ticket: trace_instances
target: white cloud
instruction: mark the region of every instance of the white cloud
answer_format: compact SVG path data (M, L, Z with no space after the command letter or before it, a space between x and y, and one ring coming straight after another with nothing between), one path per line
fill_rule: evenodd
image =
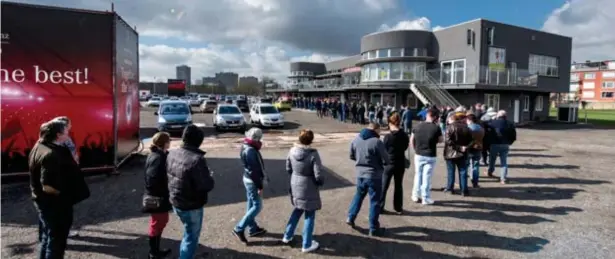
M124 1L115 1L115 10L130 24L137 27L141 36L149 36L148 41L141 41L140 50L141 79L146 80L175 78L175 66L185 64L192 67L193 80L222 71L232 71L243 75L270 76L283 81L289 72L289 62L296 61L325 62L358 53L362 36L386 27L387 23L395 25L389 28L419 28L430 29L430 20L424 17L409 21L401 0L312 0L308 1L282 0L188 0L176 1L152 0ZM109 0L16 0L22 2L86 9L109 10L111 5ZM164 42L172 42L171 46L162 44Z
M403 30L430 30L431 28L431 22L428 18L424 17L422 17L412 20L406 20L400 21L396 24L392 26L390 26L386 24L382 24L379 29L379 31Z
M552 12L543 25L543 30L554 33L569 36L573 38L573 51L572 55L573 61L581 62L587 60L598 60L615 59L615 35L613 27L615 23L615 1L611 0L573 0L566 3Z

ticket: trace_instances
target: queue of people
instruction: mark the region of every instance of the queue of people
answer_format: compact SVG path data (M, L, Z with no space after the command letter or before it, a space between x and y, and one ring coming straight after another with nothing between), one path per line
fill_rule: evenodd
M507 159L509 148L516 140L516 131L513 124L507 120L505 110L498 111L492 118L484 117L494 111L477 104L474 109L444 107L440 110L433 106L425 111L425 119L412 129L411 114L407 108L391 112L386 120L389 133L381 139L381 122L373 120L350 143L349 159L353 161L356 175L356 192L349 206L345 224L354 227L364 199L369 195L369 236L381 236L385 230L380 224L379 217L385 210L386 193L393 181L393 209L396 214L403 214L403 176L412 163L405 152L413 148L415 171L411 196L413 202L429 205L434 203L430 195L432 178L437 159L437 143L444 143L443 155L447 169L447 181L444 191L454 193L455 180L458 175L461 196L471 195L467 181L469 167L472 188L479 188L480 160L485 150L489 154L487 176L492 176L495 170L495 161L499 156L501 165L500 182L505 185L508 176ZM179 249L179 259L194 258L198 245L203 222L204 208L208 201L208 195L215 187L214 172L209 169L204 151L199 149L205 137L203 130L191 124L183 131L181 148L169 150L171 140L168 133L159 132L154 135L145 164L144 184L145 188L141 206L142 211L150 215L148 230L149 259L164 258L171 254L171 249L161 247L162 236L172 210L183 224L184 232ZM73 206L89 197L90 193L78 165L72 142L69 137L70 119L61 117L42 124L40 131L40 138L30 154L30 181L33 199L39 215L41 250L38 258L63 258L72 222ZM313 148L314 134L311 130L301 130L296 144L290 149L286 159L286 171L290 176L290 200L293 207L281 241L287 244L292 241L300 218L304 217L302 252L313 252L319 248L319 243L313 239L316 212L322 208L320 189L325 183L322 162L317 149ZM249 238L260 236L268 232L257 223L257 218L263 207L263 189L269 182L266 166L261 154L263 132L257 127L247 131L238 156L243 165L242 178L246 193L246 212L231 231L241 243L249 244ZM441 117L446 118L443 126Z

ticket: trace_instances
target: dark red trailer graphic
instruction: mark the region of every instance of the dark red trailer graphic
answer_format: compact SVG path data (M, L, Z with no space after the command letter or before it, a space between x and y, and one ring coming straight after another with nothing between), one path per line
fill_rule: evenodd
M186 82L185 80L177 79L169 79L167 80L168 90L168 95L171 96L185 96L186 94Z
M139 143L138 60L138 36L116 13L78 10L7 2L1 2L1 29L2 33L1 78L1 123L2 175L28 171L27 158L30 150L38 138L39 128L42 123L58 116L68 116L72 122L71 136L77 147L80 165L84 168L112 168L132 150L136 149Z

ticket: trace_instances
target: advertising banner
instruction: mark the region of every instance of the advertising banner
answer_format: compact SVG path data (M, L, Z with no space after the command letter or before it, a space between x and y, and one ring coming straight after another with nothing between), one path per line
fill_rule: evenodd
M491 71L496 71L500 72L505 70L506 64L505 66L506 58L506 51L504 48L490 47L489 48L489 62L488 66Z
M101 167L113 165L114 155L112 57L112 16L106 13L88 12L80 12L57 8L43 7L1 2L1 31L2 35L1 56L1 129L2 175L28 171L28 154L38 138L41 124L58 116L67 116L72 122L70 135L76 145L81 167Z
M186 95L186 83L184 80L178 79L169 79L167 80L168 88L168 95L171 96L182 96Z
M118 16L115 16L115 36L116 74L115 78L116 96L116 113L115 120L117 132L116 139L116 164L120 162L139 146L140 142L139 135L139 114L140 110L138 85L139 81L138 37L138 34Z

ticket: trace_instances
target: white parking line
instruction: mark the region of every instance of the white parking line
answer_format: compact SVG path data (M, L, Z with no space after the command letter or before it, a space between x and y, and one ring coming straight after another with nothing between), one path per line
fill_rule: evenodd
M192 123L195 125L199 127L206 127L206 123Z

